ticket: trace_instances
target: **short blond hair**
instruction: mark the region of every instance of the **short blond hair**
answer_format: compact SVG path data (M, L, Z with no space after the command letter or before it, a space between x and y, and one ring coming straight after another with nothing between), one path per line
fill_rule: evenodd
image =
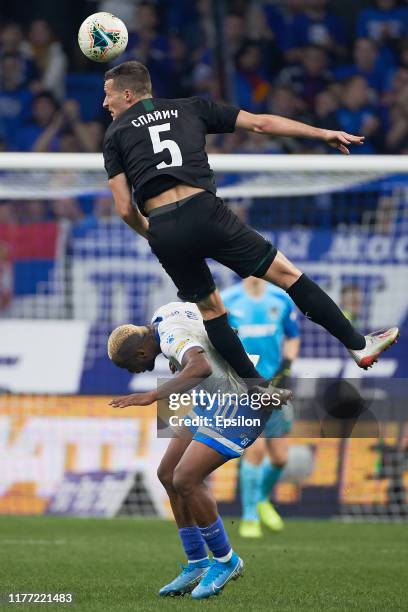
M143 339L148 334L148 328L145 326L137 326L130 324L126 324L118 327L113 330L108 338L107 349L109 358L114 362L120 359L120 351L125 341L133 336L139 340Z

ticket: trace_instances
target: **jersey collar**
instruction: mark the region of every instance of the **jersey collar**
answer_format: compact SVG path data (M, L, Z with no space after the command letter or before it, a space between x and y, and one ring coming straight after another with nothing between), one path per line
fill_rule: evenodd
M164 319L161 317L156 317L152 323L154 328L155 338L159 345L160 347L160 336L158 331L158 327L159 323Z

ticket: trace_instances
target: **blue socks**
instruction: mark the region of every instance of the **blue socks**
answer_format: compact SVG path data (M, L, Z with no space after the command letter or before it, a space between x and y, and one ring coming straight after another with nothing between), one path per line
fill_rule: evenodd
M196 526L179 529L179 534L186 554L188 559L189 563L196 563L208 560L206 545L213 554L214 559L224 562L228 562L232 555L232 549L229 543L228 538L221 517L218 516L217 520L210 526L201 528Z
M261 499L261 494L264 470L263 464L257 465L253 465L242 458L240 468L240 485L242 509L242 519L251 521L259 519L257 511L257 504Z
M259 466L262 471L262 478L260 496L260 501L268 501L271 493L274 487L278 481L281 475L284 468L281 466L276 466L272 465L266 456L263 463Z
M269 458L266 457L261 465L254 465L248 462L244 459L241 460L240 473L240 483L242 510L242 519L251 521L259 519L257 508L257 504L262 501L268 501L271 494L283 471L283 467L279 466L275 466L271 464Z
M232 557L232 550L221 518L219 515L217 519L212 525L206 527L198 528L203 538L209 549L213 554L214 558L220 561L226 562Z
M189 562L197 562L208 558L205 542L201 534L200 529L196 526L183 528L179 528L179 534L186 554Z

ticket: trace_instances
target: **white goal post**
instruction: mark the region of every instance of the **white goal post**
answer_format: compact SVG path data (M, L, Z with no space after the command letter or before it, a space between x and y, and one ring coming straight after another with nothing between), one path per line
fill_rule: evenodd
M407 156L389 155L279 155L257 154L209 154L209 160L210 164L216 172L240 172L244 173L278 171L307 172L327 171L334 172L370 172L382 174L398 172L408 172L408 160ZM15 153L0 153L0 170L78 170L103 170L103 155L95 153Z
M405 156L329 155L277 155L255 154L209 154L209 163L217 175L240 174L239 179L232 182L222 181L218 191L220 196L226 198L237 198L316 195L351 187L389 175L400 174L408 174L408 160ZM107 190L107 183L102 154L70 153L0 153L0 199L16 200L31 198L47 198L72 197L89 193L93 194Z

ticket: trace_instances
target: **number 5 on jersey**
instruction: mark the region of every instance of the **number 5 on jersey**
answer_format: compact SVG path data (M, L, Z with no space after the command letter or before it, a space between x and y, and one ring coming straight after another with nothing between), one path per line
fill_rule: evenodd
M158 125L148 127L154 152L157 153L161 152L166 149L168 149L170 153L171 159L170 163L162 162L155 166L158 169L173 166L182 166L182 156L180 148L175 141L170 139L162 140L160 138L160 132L169 131L170 129L170 123Z

